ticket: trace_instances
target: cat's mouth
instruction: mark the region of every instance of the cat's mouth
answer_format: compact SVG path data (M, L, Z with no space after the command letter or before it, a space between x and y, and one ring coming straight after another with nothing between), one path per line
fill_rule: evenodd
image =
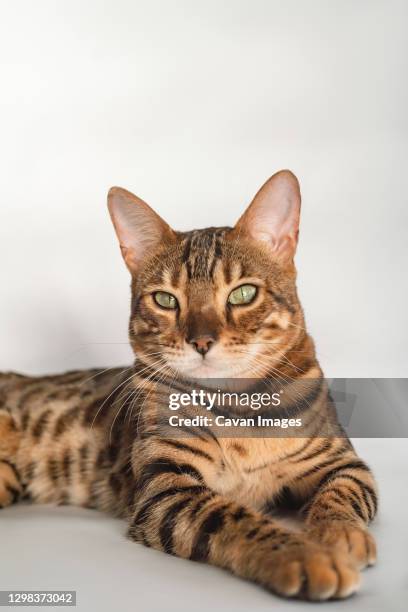
M174 372L184 378L192 379L229 378L251 378L253 375L253 368L251 368L251 360L245 357L234 355L229 355L225 351L215 350L203 356L197 354L192 351L184 352L184 354L177 357L173 356L165 356L167 363Z

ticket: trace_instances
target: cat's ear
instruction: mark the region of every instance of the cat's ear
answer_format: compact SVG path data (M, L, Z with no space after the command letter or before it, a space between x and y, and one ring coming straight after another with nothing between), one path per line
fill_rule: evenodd
M249 237L255 240L267 243L274 255L281 260L291 260L295 253L298 239L301 199L299 184L294 174L288 170L282 170L268 179L255 196L252 202L238 221L233 231L233 236Z
M118 238L123 258L128 268L132 274L137 273L143 260L147 255L151 255L159 246L174 239L175 234L163 219L147 204L142 200L126 190L119 187L112 187L108 194L108 206L111 218Z

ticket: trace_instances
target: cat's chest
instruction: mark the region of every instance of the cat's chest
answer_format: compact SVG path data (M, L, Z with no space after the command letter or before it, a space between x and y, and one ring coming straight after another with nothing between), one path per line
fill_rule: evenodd
M281 490L285 483L285 471L282 459L282 446L270 440L255 439L257 440L238 439L234 440L221 440L222 460L219 468L208 475L211 488L224 496L254 508L260 510Z

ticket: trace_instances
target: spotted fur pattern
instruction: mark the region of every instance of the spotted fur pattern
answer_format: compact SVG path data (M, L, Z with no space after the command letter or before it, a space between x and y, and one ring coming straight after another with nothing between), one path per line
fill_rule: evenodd
M76 371L60 375L34 378L11 373L0 376L0 505L6 506L22 498L37 503L71 504L100 509L128 519L130 537L137 542L187 559L208 562L256 582L281 595L318 600L348 596L358 589L360 569L375 562L375 544L366 527L377 511L377 493L373 477L333 418L333 409L297 295L294 264L276 260L266 247L232 228L212 228L176 234L156 245L132 276L132 302L129 333L136 360L129 369ZM284 386L306 379L313 381L311 395L304 401L299 397L284 409L302 417L308 428L305 437L216 437L207 426L188 428L178 437L156 427L159 414L169 415L164 390L170 382L179 389L188 388L187 380L210 376L212 370L220 377L270 377ZM246 282L254 282L258 288L255 300L245 307L231 307L225 300L232 289ZM299 508L304 517L304 530L292 532L272 516L275 509L288 506ZM176 312L161 308L152 297L156 290L167 290L177 297L179 307ZM195 352L190 340L210 333L215 344L205 357ZM318 436L324 423L331 435Z

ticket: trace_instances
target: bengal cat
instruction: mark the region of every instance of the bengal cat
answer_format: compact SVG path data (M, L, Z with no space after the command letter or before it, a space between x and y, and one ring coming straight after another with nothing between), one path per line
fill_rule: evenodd
M180 232L173 231L145 202L121 188L111 188L108 198L109 210L132 281L129 335L136 362L128 369L76 371L59 375L31 377L9 372L1 376L0 447L0 504L4 507L22 498L39 503L72 504L103 510L127 518L131 539L182 558L211 563L255 582L282 596L322 600L348 597L359 588L359 570L376 562L375 542L366 527L376 514L377 496L373 475L332 418L332 405L297 296L294 256L297 243L301 200L298 181L290 171L280 171L265 183L235 226ZM251 379L279 376L289 385L298 380L312 380L312 394L285 407L286 413L300 415L308 424L307 435L287 437L216 437L208 427L193 427L176 437L155 427L158 413L168 415L169 406L163 398L163 384L175 383L179 389L203 378ZM304 530L291 530L271 515L270 508L286 498L300 505L304 518ZM331 426L332 435L318 437L323 424Z

